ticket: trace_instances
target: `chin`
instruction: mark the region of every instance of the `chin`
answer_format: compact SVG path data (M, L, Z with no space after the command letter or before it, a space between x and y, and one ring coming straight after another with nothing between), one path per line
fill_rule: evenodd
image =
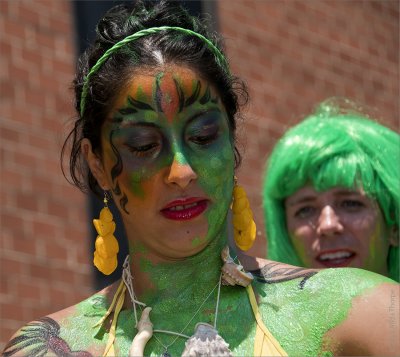
M169 244L165 246L163 250L166 256L170 256L172 258L184 258L192 256L197 254L202 251L208 246L209 242L206 238L196 239L192 239L188 240L186 236L184 239L179 240L175 240L173 245Z

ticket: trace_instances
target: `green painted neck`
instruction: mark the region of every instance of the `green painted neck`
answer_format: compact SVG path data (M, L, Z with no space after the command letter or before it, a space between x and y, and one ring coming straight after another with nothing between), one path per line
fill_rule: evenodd
M148 277L154 289L143 294L143 300L150 306L161 301L177 299L181 301L185 299L188 303L194 299L190 297L193 292L202 296L212 289L218 283L222 264L222 260L220 256L222 249L227 243L227 229L225 228L206 248L197 254L180 261L176 261L168 263L162 263L154 264L141 257L140 268Z

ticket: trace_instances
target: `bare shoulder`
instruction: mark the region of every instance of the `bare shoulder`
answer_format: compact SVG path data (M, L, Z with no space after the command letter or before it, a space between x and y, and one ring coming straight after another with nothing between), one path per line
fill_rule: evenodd
M400 349L400 342L399 338L400 334L400 312L399 308L400 302L400 285L395 282L384 282L372 288L367 290L352 301L352 305L347 318L341 324L337 326L328 333L326 337L340 342L341 348L342 355L377 355L398 356Z
M73 351L65 340L60 337L60 324L54 319L48 316L47 316L31 322L30 322L20 329L11 339L3 352L3 356L46 356L53 355L58 356L73 355L85 357L93 355L86 351Z
M284 263L269 260L250 256L243 256L240 257L240 261L243 265L246 271L250 271L257 280L262 283L266 283L270 284L288 281L295 279L301 279L300 286L303 286L308 279L318 273L319 270L289 265Z
M285 308L289 307L291 319L297 322L303 331L307 331L312 325L313 333L308 336L309 345L315 344L318 348L314 353L321 354L328 352L332 355L397 355L400 350L399 338L400 300L400 286L394 281L381 275L360 269L352 268L343 268L318 270L302 268L267 260L250 257L240 262L253 274L257 283L256 289L260 296L261 307L260 311L269 321L275 312L277 325L270 323L270 327L275 331L276 337L280 339L286 349L296 351L297 346L292 346L291 340L287 338L287 331L281 326L279 322L283 321ZM275 307L276 312L269 309L270 305Z
M82 302L52 314L30 322L18 330L11 338L7 344L2 354L4 356L67 356L72 355L82 357L87 357L95 355L96 350L89 345L85 346L76 347L69 331L76 327L89 331L91 329L85 329L86 325L90 325L95 317L92 318L84 316L81 312L80 306L86 302L101 297L107 298L109 291L115 289L112 285L99 292ZM80 326L74 326L67 321L72 321L80 318Z

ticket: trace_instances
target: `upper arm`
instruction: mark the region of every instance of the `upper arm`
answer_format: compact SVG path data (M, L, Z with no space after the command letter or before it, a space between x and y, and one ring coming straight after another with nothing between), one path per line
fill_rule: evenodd
M397 356L400 350L400 345L399 338L400 334L399 325L400 314L399 310L400 290L400 284L384 283L371 290L367 291L353 300L352 305L347 318L339 325L328 332L325 336L326 341L334 341L338 342L340 354L345 355L380 355Z
M29 323L18 331L11 339L3 352L3 357L14 356L64 356L73 354L82 357L91 357L90 353L86 351L72 351L70 347L66 341L60 337L60 324L56 321L48 316Z
M45 318L30 322L15 333L7 344L3 352L3 356L40 356L48 355L49 351L48 344L49 346L49 339L58 331L56 329L58 325L53 319Z

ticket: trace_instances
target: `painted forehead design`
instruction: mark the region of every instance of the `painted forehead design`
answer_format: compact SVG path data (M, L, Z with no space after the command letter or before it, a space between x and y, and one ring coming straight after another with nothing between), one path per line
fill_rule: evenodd
M167 110L164 104L170 102L170 98L171 90L162 89L163 81L169 81L174 85L173 89L177 97L177 102L173 114L180 114L184 109L189 107L196 103L200 105L213 104L218 105L218 95L212 93L209 83L202 82L200 79L190 79L190 90L188 90L188 81L180 80L178 76L170 74L166 77L163 73L159 73L154 76L152 87L152 103L145 102L140 94L143 91L140 85L135 87L136 95L136 99L128 92L126 101L122 108L118 109L112 119L113 122L119 123L123 121L125 115L133 115L141 111L148 111L156 113L163 113L168 116Z
M80 111L80 115L83 116L85 110L87 93L88 95L90 77L97 72L110 55L117 51L128 43L149 35L162 31L175 31L194 36L202 40L213 53L217 63L229 76L229 67L225 57L219 49L208 39L202 35L196 32L191 30L173 26L162 26L160 27L155 27L141 30L133 34L128 36L108 49L90 70L88 74L84 78L81 96Z

